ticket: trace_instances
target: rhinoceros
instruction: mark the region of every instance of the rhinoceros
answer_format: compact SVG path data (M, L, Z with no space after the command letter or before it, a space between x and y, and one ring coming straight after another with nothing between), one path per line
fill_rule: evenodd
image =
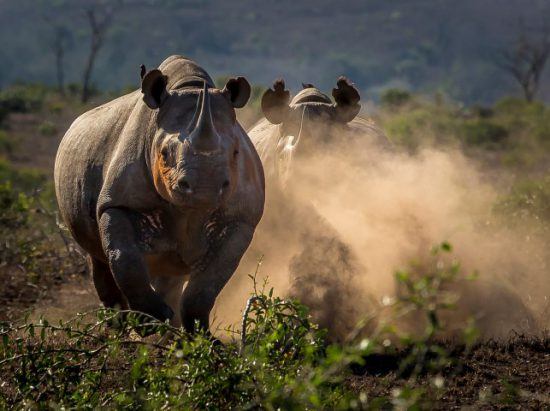
M290 277L289 293L307 305L316 321L331 331L331 337L342 337L352 330L370 302L356 295L357 289L355 281L365 271L352 249L346 244L330 221L320 214L309 195L321 187L303 186L314 180L306 173L321 174L326 171L317 169L324 163L316 161L315 155L338 157L340 152L347 161L364 161L368 159L374 145L385 148L388 144L383 132L371 121L358 118L360 95L348 79L341 76L332 92L334 101L311 84L304 84L302 89L292 100L283 80L278 80L263 95L261 105L265 118L249 130L249 134L261 158L266 176L267 194L266 211L249 254L256 255L265 253L266 264L272 263L272 254L276 249L276 270L284 263L284 274ZM365 150L358 154L351 147Z
M275 81L271 88L262 95L261 106L265 117L248 132L262 160L267 178L275 177L274 181L285 182L289 179L292 158L314 154L334 143L349 146L351 139L360 139L367 146L389 147L389 142L385 135L372 121L357 117L361 107L359 92L347 78L341 76L337 81L337 86L332 91L333 101L312 84L303 84L303 89L291 99L289 91L285 89L284 80L280 79Z
M230 78L223 89L216 89L210 75L195 62L181 56L170 56L157 68L142 74L141 88L85 113L75 120L61 141L55 163L55 187L61 217L78 244L87 252L95 288L104 306L141 311L163 321L168 319L190 331L195 330L197 320L201 328L208 329L209 315L217 296L236 269L262 215L264 203L264 175L260 159L248 136L236 119L235 109L245 106L250 94L250 84L242 77Z

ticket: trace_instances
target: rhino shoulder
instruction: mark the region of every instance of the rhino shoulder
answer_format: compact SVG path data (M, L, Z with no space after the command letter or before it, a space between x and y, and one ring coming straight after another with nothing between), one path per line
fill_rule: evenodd
M252 226L256 226L262 216L265 198L265 184L264 169L260 158L254 144L249 135L239 126L240 130L240 161L238 169L238 187L231 197L226 207L225 214L230 218L235 217L240 220L248 223Z

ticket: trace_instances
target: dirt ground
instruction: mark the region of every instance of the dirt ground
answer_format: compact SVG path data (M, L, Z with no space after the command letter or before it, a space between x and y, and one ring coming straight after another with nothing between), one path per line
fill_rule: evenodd
M460 349L447 348L459 364L446 372L436 381L433 376L420 376L413 385L430 392L432 402L424 406L435 409L550 409L550 337L546 335L539 338L516 335L505 341L487 341L480 343L467 353ZM4 277L0 281L5 286L0 289L0 320L12 320L28 313L31 319L37 319L40 315L50 319L68 319L78 311L83 312L98 307L99 303L91 282L86 273L79 273L67 279L54 276L44 278L37 284L31 284L21 280L25 276ZM397 395L399 387L405 385L407 378L398 376L397 366L399 358L392 356L373 356L366 359L366 365L352 368L352 374L345 382L354 392L367 394L368 398L384 396L391 397Z
M468 353L457 351L453 353L458 362L457 367L445 373L436 381L433 376L418 378L414 385L431 391L435 401L427 406L438 409L550 409L550 340L547 335L540 338L520 336L511 337L508 341L488 341L478 344ZM369 397L391 396L396 394L396 388L405 384L406 380L396 375L396 358L374 358L362 369L355 370L355 374L346 381L355 392L367 392ZM440 390L436 390L436 384L441 386Z

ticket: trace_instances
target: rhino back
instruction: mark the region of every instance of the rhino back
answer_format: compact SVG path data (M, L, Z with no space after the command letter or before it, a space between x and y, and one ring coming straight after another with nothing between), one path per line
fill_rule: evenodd
M274 163L276 156L277 145L279 137L279 126L272 124L264 118L256 123L248 132L249 137L257 152L261 160L266 177L271 177L274 172Z

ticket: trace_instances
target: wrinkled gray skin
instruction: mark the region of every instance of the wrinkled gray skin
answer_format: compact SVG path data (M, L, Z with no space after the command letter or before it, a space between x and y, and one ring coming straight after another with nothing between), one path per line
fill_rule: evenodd
M83 114L73 123L60 144L55 165L55 186L61 216L77 242L88 252L95 287L105 307L131 308L151 315L162 321L168 319L192 332L196 319L202 328L208 328L210 312L217 296L234 272L250 242L263 212L264 198L264 174L259 158L247 135L236 120L234 108L245 106L251 88L244 78L230 79L223 90L216 89L209 75L194 62L178 55L165 60L160 67L145 74L142 68L142 88Z
M370 121L357 117L361 107L359 91L344 76L337 79L337 87L332 90L333 100L311 84L303 84L303 88L292 100L283 80L278 80L263 95L261 104L265 119L257 124L248 132L262 160L267 177L281 177L281 165L289 161L289 157L285 150L293 150L292 157L297 158L317 153L324 149L331 150L331 144L348 144L352 138L367 139L367 146L372 144L388 148L389 142L383 132Z

